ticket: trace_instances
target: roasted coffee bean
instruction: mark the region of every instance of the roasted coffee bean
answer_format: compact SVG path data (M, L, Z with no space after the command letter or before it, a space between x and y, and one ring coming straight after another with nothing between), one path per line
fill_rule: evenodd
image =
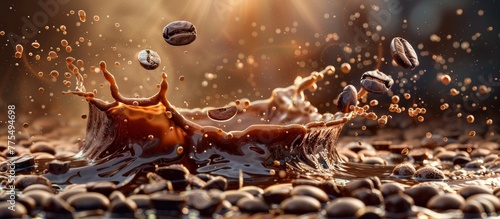
M394 60L398 65L404 68L409 69L414 69L417 65L418 67L419 63L417 55L415 51L411 45L404 39L400 37L395 37L391 42L391 53Z
M308 196L314 198L319 201L319 202L324 203L328 202L329 199L327 194L322 190L317 187L312 186L308 185L298 185L300 186L296 186L292 189L290 194L293 196Z
M357 211L355 217L357 219L380 219L384 218L384 212L381 208L377 207L369 206L367 206Z
M34 175L19 175L21 176L17 176L17 178L15 182L15 187L18 189L23 190L27 187L34 184L40 184L48 186L49 188L52 186L50 181L46 178L42 176Z
M472 158L461 156L457 156L453 158L452 161L454 165L458 165L462 167L463 167L472 160L470 159Z
M382 94L388 91L393 84L394 82L392 78L382 72L374 70L375 71L368 71L364 73L361 77L361 87L371 93L380 94Z
M165 41L171 45L175 46L179 46L186 45L191 43L196 39L197 33L195 26L190 22L186 21L175 21L166 25L163 30L163 37Z
M435 187L437 186L425 185L418 185L411 188L405 190L404 193L410 196L414 201L416 206L426 207L429 200L433 197L439 194L441 192Z
M25 218L26 215L28 215L27 209L22 205L21 204L13 205L13 207L14 210L10 210L9 207L12 207L12 206L10 203L6 202L1 202L0 205L0 218Z
M415 174L416 170L412 163L401 163L394 167L391 176L399 178L410 178Z
M355 179L357 180L353 180L346 184L346 185L343 190L344 195L347 196L351 196L353 191L354 191L360 188L365 188L372 189L374 188L373 183L370 179Z
M290 193L292 189L292 185L290 184L277 184L267 187L264 191L264 192L262 196L266 203L271 204L278 204L280 203L287 198L288 198L292 195Z
M211 119L217 121L227 121L233 118L237 114L238 110L236 106L229 106L227 107L212 109L207 111L207 116Z
M172 194L161 192L157 192L159 193L152 194L151 197L151 202L153 207L156 211L157 214L164 215L178 215L182 212L186 205L186 201L185 197L180 196L176 194Z
M328 204L325 208L326 214L328 217L337 218L351 218L355 216L358 211L359 210L365 207L364 203L361 201L355 198L347 197L343 197L336 199Z
M216 176L207 182L206 185L201 189L208 190L213 189L217 189L223 191L225 191L227 188L228 183L226 178L225 178L221 176Z
M465 200L466 199L471 196L478 194L492 194L492 191L482 186L476 185L470 185L462 187L458 190L458 194L462 196Z
M146 50L142 50L138 53L137 58L139 62L142 67L148 70L153 70L159 67L160 63L161 63L161 59L157 52L154 51L149 49L144 49Z
M460 207L464 204L465 200L463 197L457 194L449 193L445 193L447 194L439 195L435 196L430 199L427 204L427 208L431 209L439 212L454 209L460 209Z
M464 215L464 218L483 218L483 215L485 212L483 205L479 202L475 200L466 200L466 202L462 205L460 209L461 209Z
M240 187L239 191L247 192L249 193L255 197L261 197L264 192L265 191L261 188L256 186L245 186L241 188Z
M72 218L73 214L75 211L73 207L72 207L65 201L59 197L55 196L54 196L47 198L42 201L42 209L45 213L46 214L46 218Z
M56 195L57 196L66 201L68 201L68 199L75 195L83 193L86 193L87 191L86 187L74 187L76 188L67 189L67 188L61 192Z
M244 197L246 198L241 198L236 204L239 210L245 213L253 213L264 212L268 212L270 208L268 204L263 200L259 198L252 198Z
M484 202L486 202L491 203L491 204L493 207L492 212L499 212L500 210L500 199L499 199L495 196L491 194L476 194L467 198L467 200L476 200L480 202L484 205L483 201ZM486 209L485 210L486 212Z
M336 183L333 181L329 180L322 183L322 188L329 197L329 199L332 199L343 196L341 194L341 192L339 188L338 188Z
M30 151L31 153L44 152L53 155L55 155L55 151L53 147L53 145L48 142L46 142L40 141L42 142L37 142L33 143L30 147Z
M162 191L174 191L173 188L172 184L171 182L167 180L163 180L163 181L152 184L143 184L141 185L137 188L134 191L135 194L151 194Z
M412 206L414 205L414 203L413 199L409 196L402 193L392 195L385 198L384 203L385 209L387 212L396 213L405 213L410 211Z
M168 166L156 168L155 172L160 176L165 179L170 181L172 184L174 190L177 191L181 191L185 190L188 183L187 179L189 174L189 170L184 166L182 165L174 164Z
M298 196L293 196L282 201L280 205L281 210L286 214L304 214L314 212L318 212L321 208L321 203L316 199L308 196L304 196L296 195Z
M118 190L113 191L109 196L109 199L111 203L114 201L123 200L127 199L126 198L124 194L120 191Z
M357 95L357 91L355 87L352 85L347 85L339 95L336 101L337 109L342 112L347 113L351 111L349 106L357 106L358 99Z
M84 211L92 211L99 210L106 211L109 207L110 203L108 198L102 194L100 193L92 192L88 192L86 193L82 193L76 194L72 196L67 200L68 204L72 206L77 212Z
M53 160L46 164L46 168L48 172L54 174L54 175L58 175L66 173L69 169L70 168L69 161L63 161Z
M381 205L383 201L383 197L380 191L376 189L361 188L356 190L355 190L351 196L360 200L367 206L377 206Z
M135 218L135 213L137 210L137 206L135 202L129 199L124 199L126 200L118 200L111 202L111 205L109 210L111 214L110 215L111 218Z
M46 191L50 193L54 194L54 192L52 188L44 184L33 184L23 189L23 193L30 192L28 191L41 190Z
M149 195L139 194L135 195L132 195L127 198L135 202L137 207L137 208L146 210L152 208L152 204L151 199Z
M251 194L247 192L238 190L231 190L223 192L223 195L226 197L224 198L232 204L230 205L236 205L236 204L241 198L245 198L245 197L249 198L253 198L255 197Z
M445 179L445 176L443 172L437 168L432 166L425 166L420 168L414 173L413 178L417 180L441 180Z
M188 195L188 206L189 206L195 209L203 216L210 216L220 209L220 206L223 200L221 194L217 195L218 194L211 194L205 190L192 190Z
M391 183L386 183L381 186L380 191L384 198L394 194L402 193L405 189L404 188L401 184L394 182L389 182Z
M116 190L116 186L114 183L106 181L100 181L98 182L93 182L87 183L87 191L90 192L94 192L102 194L107 197L114 191Z
M191 188L194 189L198 189L203 187L207 184L205 183L209 180L206 181L202 179L201 179L196 175L189 174L187 178L187 181Z
M23 205L26 209L30 216L35 216L33 215L37 213L34 211L37 206L36 205L36 201L32 198L28 196L23 196L18 198L17 197L16 201Z
M25 196L33 198L35 200L35 204L36 208L40 207L44 199L54 196L54 194L43 190L33 190L22 194Z

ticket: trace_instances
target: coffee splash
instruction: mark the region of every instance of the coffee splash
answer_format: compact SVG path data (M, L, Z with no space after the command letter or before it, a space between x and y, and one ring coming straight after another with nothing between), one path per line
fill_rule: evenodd
M307 77L297 77L293 85L285 88L275 88L270 98L251 102L247 100L237 100L228 105L237 107L236 116L226 121L215 121L208 116L206 112L214 108L194 109L183 109L172 106L166 98L168 88L167 75L163 73L158 93L148 98L126 98L121 95L114 77L106 68L106 62L100 62L100 69L110 86L113 102L109 103L95 97L95 93L84 91L83 78L71 62L75 59L68 57L67 66L77 77L77 86L75 91L64 92L85 97L89 103L89 113L86 139L77 157L89 161L88 165L74 168L62 175L45 174L48 178L58 183L76 183L85 182L90 179L123 182L138 174L143 174L153 169L155 165L183 164L193 173L209 173L236 179L241 170L245 178L274 175L282 177L333 176L335 166L340 160L335 148L335 144L342 127L353 115L352 113L322 114L305 98L304 91L308 89L312 91L316 90L318 81L322 80L326 74L333 74L334 68L329 66L320 72L313 72Z

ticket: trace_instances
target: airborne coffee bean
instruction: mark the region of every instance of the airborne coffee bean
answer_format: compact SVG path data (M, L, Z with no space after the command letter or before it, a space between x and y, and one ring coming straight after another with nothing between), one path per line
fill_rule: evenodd
M391 42L391 51L394 61L400 66L407 69L413 69L420 64L419 63L419 62L416 54L412 46L404 39L400 37L395 37Z
M165 41L171 45L176 46L180 46L189 44L193 42L196 38L196 27L191 23L187 21L174 21L165 26L163 30L163 36Z
M137 57L139 62L142 67L148 70L153 70L157 68L160 64L161 62L161 58L155 51L147 49L146 50L142 50L138 53Z

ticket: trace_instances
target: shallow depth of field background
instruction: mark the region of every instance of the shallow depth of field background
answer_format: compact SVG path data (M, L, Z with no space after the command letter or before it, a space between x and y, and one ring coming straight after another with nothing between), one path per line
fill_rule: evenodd
M155 93L163 71L168 74L169 87L168 98L173 105L185 108L221 106L241 98L253 100L269 98L273 88L291 85L296 76L307 76L312 71L318 71L331 64L337 69L335 76L327 76L320 84L321 90L307 96L321 112L336 112L333 101L347 83L358 87L361 74L376 67L380 43L384 57L380 70L392 76L396 82L388 95L370 95L369 99L377 98L381 104L373 110L387 114L391 94L401 95L400 105L408 109L414 104L427 109L426 121L440 119L457 124L464 123L465 117L456 119L456 112L476 115L476 125L484 126L486 119L492 118L496 125L499 112L500 77L498 57L500 32L499 17L495 14L499 4L492 1L400 1L395 0L349 1L298 0L290 1L211 0L169 1L55 1L8 1L3 2L0 8L0 30L6 33L0 37L0 108L5 109L8 104L16 104L19 126L45 116L54 116L61 119L78 118L87 112L87 103L77 96L60 94L65 90L74 89L74 75L68 80L72 82L70 88L64 86L65 58L69 56L85 61L82 73L87 74L85 85L88 91L97 89L98 97L111 101L109 90L102 75L91 71L101 61L105 61L117 80L124 96L149 96ZM162 30L165 25L174 20L189 20L197 27L198 37L191 45L177 47L169 45L162 39ZM389 47L390 40L396 36L403 37L411 43L419 55L420 65L412 71L392 65ZM143 69L136 60L136 53L143 49L157 50L162 59L161 68L151 71ZM17 42L24 46L23 59L13 58ZM436 79L442 74L449 74L453 81L446 86ZM349 62L353 69L347 75L340 72L340 64ZM68 54L59 42L65 38L74 50ZM472 86L486 85L490 91L480 95ZM78 10L84 10L88 18L78 26ZM48 52L58 48L58 58L47 61ZM453 97L448 93L451 88L461 89L461 94ZM50 77L51 70L57 70L60 76L55 80ZM451 108L443 111L439 109L444 102L449 103ZM35 40L41 44L39 50L30 46ZM404 92L412 94L409 100L402 98ZM61 24L66 26L66 36L60 31ZM470 78L472 84L464 86L465 78ZM22 39L22 34L35 31ZM38 77L38 72L44 72L44 77ZM40 60L34 60L38 53Z

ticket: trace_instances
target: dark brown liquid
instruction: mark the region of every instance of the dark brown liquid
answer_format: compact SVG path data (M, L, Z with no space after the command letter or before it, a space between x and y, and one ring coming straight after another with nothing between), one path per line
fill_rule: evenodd
M105 77L110 83L110 87L114 102L108 103L94 97L93 93L86 92L83 86L69 93L84 96L89 102L89 112L86 141L77 157L89 161L89 165L70 169L65 175L57 175L46 174L48 178L57 183L80 183L89 181L104 180L122 183L128 179L152 170L155 165L184 164L192 173L209 173L237 179L241 170L245 179L257 176L272 176L276 178L324 176L333 177L339 158L335 148L336 141L344 123L350 119L351 113L319 114L316 108L306 101L303 92L307 89L315 89L317 81L322 80L329 67L321 72L314 72L308 77L298 78L293 86L275 89L269 99L251 102L247 100L239 100L229 104L237 107L237 114L228 121L218 122L207 117L207 109L184 110L173 107L165 97L168 89L167 76L163 74L159 92L149 98L126 98L121 95L113 76L107 71L105 63L101 62L100 67ZM73 71L78 79L78 70L73 67L71 58L68 58L68 68Z

